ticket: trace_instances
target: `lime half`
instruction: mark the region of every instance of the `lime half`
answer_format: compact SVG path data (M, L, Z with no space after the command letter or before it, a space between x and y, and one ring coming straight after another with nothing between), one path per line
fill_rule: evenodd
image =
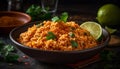
M79 26L84 29L85 29L90 32L90 33L97 41L102 35L102 29L101 25L95 22L91 21L86 21L88 22L84 22Z

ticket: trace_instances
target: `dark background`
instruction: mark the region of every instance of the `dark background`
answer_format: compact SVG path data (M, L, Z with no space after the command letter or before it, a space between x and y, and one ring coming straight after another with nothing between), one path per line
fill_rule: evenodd
M71 14L72 16L72 18L70 19L76 20L80 20L82 17L83 19L86 18L90 19L97 16L97 12L100 7L105 4L111 3L116 5L120 7L120 0L59 0L58 4L58 8L56 14L59 14L63 12L68 12L70 16ZM30 6L34 4L42 6L41 5L41 1L39 0L19 0L22 1L21 5L22 9L18 11L26 12L26 11ZM7 0L0 0L0 11L6 11L8 6ZM96 18L92 19L94 20ZM88 17L89 16L91 17Z
M65 6L74 5L72 6L77 5L89 5L87 4L92 5L96 5L92 8L97 7L98 7L104 4L111 3L115 4L119 6L120 6L120 0L59 0L59 4L58 8L60 5ZM24 9L25 9L31 5L32 4L36 4L40 5L40 3L41 5L40 0L20 0L23 1L22 5ZM0 0L0 11L2 11L7 10L7 0ZM79 8L78 7L78 9L79 9Z

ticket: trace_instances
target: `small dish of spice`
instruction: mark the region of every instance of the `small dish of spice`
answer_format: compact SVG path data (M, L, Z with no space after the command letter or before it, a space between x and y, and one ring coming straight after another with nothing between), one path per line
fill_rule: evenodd
M1 11L0 14L0 33L5 33L9 34L10 31L14 28L22 25L30 22L31 21L31 17L27 14L22 12L8 11Z

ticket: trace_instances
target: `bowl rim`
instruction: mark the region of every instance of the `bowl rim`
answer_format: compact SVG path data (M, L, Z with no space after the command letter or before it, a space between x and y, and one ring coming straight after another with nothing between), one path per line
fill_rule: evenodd
M82 53L91 51L97 49L104 47L109 43L111 37L110 34L106 29L102 28L102 32L103 31L108 34L108 36L104 42L100 44L97 45L97 46L90 48L82 50L78 50L68 51L60 51L54 50L56 51L47 50L43 50L35 48L32 48L24 45L20 43L13 39L12 35L14 31L19 30L19 28L21 28L30 24L31 23L27 24L14 28L9 34L10 40L17 45L21 47L23 47L29 49L39 51L50 52L57 53L55 52L62 53L80 53L81 52ZM36 22L31 22L33 26L33 23L40 22L42 21L34 21Z
M0 11L0 13L4 14L8 13L9 14L15 14L22 15L28 18L28 20L24 23L21 25L28 23L32 20L32 17L28 14L23 12L15 11ZM19 25L13 25L11 26L0 26L2 28L11 27L15 27ZM6 16L7 16L7 15L6 14Z

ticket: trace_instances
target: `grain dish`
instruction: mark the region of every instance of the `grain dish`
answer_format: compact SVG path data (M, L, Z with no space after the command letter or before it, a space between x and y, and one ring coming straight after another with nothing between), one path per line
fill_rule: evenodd
M19 42L24 45L29 47L36 48L42 50L47 50L54 51L52 50L57 51L57 50L60 51L69 51L78 50L82 50L94 47L98 45L98 43L93 36L91 36L90 32L89 32L86 30L81 28L76 22L72 21L66 22L60 21L56 22L48 21L44 21L43 23L37 24L35 26L35 24L31 27L29 27L27 31L23 32L19 35L18 42Z

